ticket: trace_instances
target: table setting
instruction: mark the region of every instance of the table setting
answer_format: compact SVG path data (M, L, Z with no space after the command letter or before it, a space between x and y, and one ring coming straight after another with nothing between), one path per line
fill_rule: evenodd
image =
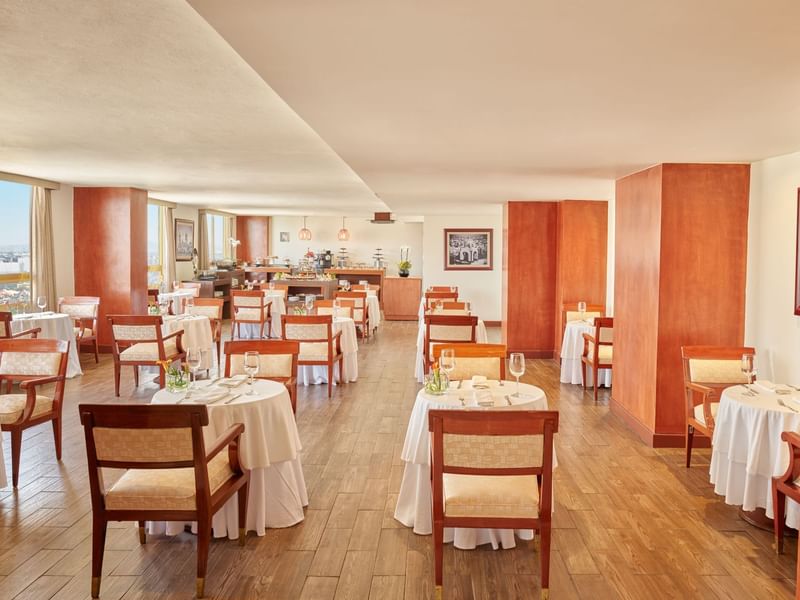
M16 334L24 330L35 328L42 329L37 338L61 340L69 342L68 363L66 377L72 378L83 374L80 363L73 325L73 318L66 314L45 311L36 313L25 313L15 314L11 323L12 333Z
M583 333L595 334L594 320L592 318L568 321L565 326L560 355L561 360L560 383L583 384L582 376L581 361L584 345ZM612 369L599 369L598 382L598 387L611 387L612 381ZM586 387L593 386L593 376L592 369L586 368Z

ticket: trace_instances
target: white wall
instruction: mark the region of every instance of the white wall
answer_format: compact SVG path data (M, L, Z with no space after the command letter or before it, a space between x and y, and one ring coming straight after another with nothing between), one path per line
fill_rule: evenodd
M432 285L458 285L460 296L470 302L473 312L485 321L500 321L502 317L501 295L502 277L502 247L503 225L502 206L488 208L494 212L485 215L455 216L426 216L423 225L423 254L425 258L423 265L423 289ZM481 228L493 228L493 271L444 271L444 228L468 228L470 227Z
M73 203L73 186L66 184L61 184L60 189L51 191L53 230L54 258L56 297L74 295Z
M303 217L283 216L272 216L271 221L271 252L281 258L289 258L294 265L304 255L309 248L316 253L320 250L329 250L336 254L341 246L348 249L351 262L362 262L372 265L372 256L378 247L382 248L387 264L387 275L396 275L401 246L410 246L411 276L418 276L422 273L423 225L419 222L406 222L399 218L392 224L373 224L365 217L347 217L345 223L350 233L349 242L338 242L337 235L342 224L341 217L324 217L312 216L307 218L307 227L312 231L312 240L308 242L298 240L298 232L303 226ZM280 242L280 232L288 232L290 242Z
M800 317L794 315L794 293L798 188L800 184L800 152L754 163L751 168L751 180L746 301L745 344L755 345L759 359L759 376L800 386Z

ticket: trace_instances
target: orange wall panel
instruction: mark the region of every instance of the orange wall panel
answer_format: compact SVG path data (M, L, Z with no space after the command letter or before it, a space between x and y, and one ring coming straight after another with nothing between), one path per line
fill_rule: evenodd
M237 250L237 259L252 263L258 258L264 258L269 256L269 239L270 221L269 217L261 216L237 216L236 232L237 236L241 243Z

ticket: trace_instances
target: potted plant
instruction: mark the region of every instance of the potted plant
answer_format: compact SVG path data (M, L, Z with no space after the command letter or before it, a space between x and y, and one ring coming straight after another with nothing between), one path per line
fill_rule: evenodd
M409 277L412 265L409 260L410 248L408 247L401 247L400 252L400 256L401 260L398 264L398 271L400 277Z
M183 365L179 368L177 368L169 361L157 361L161 368L163 368L166 374L166 389L171 392L181 392L187 390L189 386L189 372L188 365Z

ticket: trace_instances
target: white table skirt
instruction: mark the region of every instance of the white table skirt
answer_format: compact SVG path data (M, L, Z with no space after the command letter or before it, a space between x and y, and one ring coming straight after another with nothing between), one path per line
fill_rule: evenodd
M8 485L8 481L6 475L4 458L3 447L3 435L1 430L0 432L0 488L4 488Z
M377 329L381 322L381 313L379 300L375 292L370 293L368 292L366 300L367 304L368 316L372 330Z
M282 315L286 314L286 304L282 294L271 294L267 289L264 294L269 298L271 306L271 330L270 335L274 338L282 338ZM234 329L234 334L238 336L238 339L258 339L260 331L260 326L256 324L248 324L239 325L240 334Z
M233 393L244 394L230 404L208 404L209 424L204 430L206 444L211 443L234 423L244 423L245 430L242 436L241 459L243 466L251 470L251 476L246 523L247 530L263 537L266 528L291 526L304 519L303 507L309 503L299 453L302 447L292 411L288 392L283 384L267 380L255 380L255 396L246 396L247 383L233 389ZM235 539L238 535L238 504L234 495L213 518L214 536ZM174 534L183 530L185 522L165 523L149 523L148 531ZM153 396L153 403L174 403L184 395L161 390Z
M727 504L740 506L746 511L764 508L769 519L774 517L772 498L772 478L784 474L789 464L788 445L779 438L783 431L800 431L800 415L777 404L778 397L800 410L800 394L795 393L791 396L781 396L763 389L754 397L744 395L744 388L740 386L725 389L721 396L712 443L712 454L710 468L710 480L717 494L724 496ZM786 509L787 524L794 529L800 528L800 506L793 502L787 502Z
M355 324L352 318L346 317L335 317L333 324L333 334L342 331L341 344L343 356L343 367L344 373L341 379L345 382L355 382L358 378L358 345ZM298 383L304 385L328 383L327 366L298 366ZM335 363L334 370L335 379L339 379L339 370L338 363Z
M395 519L408 527L412 527L416 535L432 535L432 494L430 478L430 437L428 429L428 411L432 408L461 409L458 390L439 396L432 396L420 389L408 425L401 457L404 462L404 471L394 515ZM445 543L453 542L459 549L473 549L480 544L491 543L494 549L515 547L515 535L521 539L533 539L533 530L445 528ZM540 388L526 384L520 384L520 390L523 395L520 399L512 398L513 407L507 407L503 396L514 392L516 383L506 382L504 386L493 386L492 391L497 407L489 410L518 409L547 410L546 396ZM461 395L471 394L469 382L464 382L460 391ZM554 468L558 465L554 454Z
M425 373L423 351L425 332L425 328L424 321L421 321L418 330L418 335L416 349L415 376L420 384L424 382ZM485 325L483 321L479 319L476 328L476 343L488 343L488 337Z
M162 317L163 323L163 335L168 335L182 329L184 333L182 337L182 346L185 351L194 348L206 352L201 363L200 369L209 369L212 365L214 343L210 320L207 316L199 315L188 316L178 315L165 315Z
M569 321L565 327L561 351L561 362L560 383L581 384L582 380L581 358L583 351L584 342L582 333L594 334L594 327L585 321ZM598 387L611 387L612 375L612 369L599 369ZM593 386L593 376L592 369L586 368L586 387Z
M183 310L183 299L195 296L195 290L187 288L185 289L181 289L170 292L158 293L157 300L160 304L161 299L169 301L172 305L172 311L175 315L182 314Z
M74 322L71 317L65 314L48 312L14 315L11 325L12 333L16 333L33 328L42 328L37 338L61 340L69 342L68 363L66 377L71 378L82 374L78 352L77 344L74 333Z

